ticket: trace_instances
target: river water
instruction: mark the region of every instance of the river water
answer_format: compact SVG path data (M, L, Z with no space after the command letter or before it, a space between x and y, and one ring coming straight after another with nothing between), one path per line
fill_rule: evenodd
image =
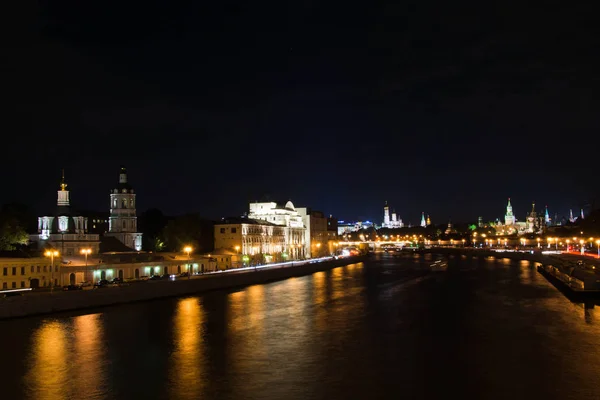
M101 309L93 313L61 314L0 322L0 391L2 399L172 399L460 399L600 399L600 310L570 302L537 272L533 263L506 259L451 257L447 271L423 276L423 269L437 256L409 255L397 259L383 254L366 261L307 276L234 290L213 292L201 296L140 303Z

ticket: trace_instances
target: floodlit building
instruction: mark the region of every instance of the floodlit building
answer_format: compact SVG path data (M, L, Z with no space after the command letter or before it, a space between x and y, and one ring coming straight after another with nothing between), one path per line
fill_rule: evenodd
M396 214L395 209L393 212L392 210L391 219L390 216L390 210L387 201L386 201L384 205L384 219L382 225L383 228L400 228L404 227L404 225L401 218Z
M71 208L70 199L70 192L67 188L63 171L60 187L58 191L57 204L54 213L49 215L43 216L38 218L38 233L30 236L30 240L37 245L40 250L46 247L51 247L57 250L64 255L73 255L78 254L83 249L91 249L92 253L97 253L99 250L100 238L98 234L94 234L88 233L88 218L79 215Z
M271 222L243 217L224 219L215 225L215 250L222 249L233 251L242 255L243 263L252 265L278 261L302 259L306 257L305 250L305 237L304 228L292 228L287 226L275 224Z
M49 287L53 281L56 285L60 285L60 259L55 259L53 265L51 258L39 257L12 257L0 257L0 290Z
M110 206L109 229L105 236L115 237L128 247L137 251L141 251L142 247L142 233L137 232L136 196L134 190L128 182L126 168L121 166L118 185L110 192Z

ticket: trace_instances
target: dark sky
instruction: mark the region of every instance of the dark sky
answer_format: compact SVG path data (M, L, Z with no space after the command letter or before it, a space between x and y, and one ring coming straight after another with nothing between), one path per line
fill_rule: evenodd
M237 215L247 210L248 201L265 198L291 200L298 206L309 206L344 219L382 219L382 204L387 200L406 222L418 223L421 211L430 214L434 223L474 219L480 214L489 219L502 216L507 197L511 197L518 218L523 218L532 200L564 215L598 194L599 63L593 11L571 2L568 9L547 3L540 9L521 2L450 2L441 0L405 2L163 1L45 1L38 3L20 1L8 22L10 47L4 50L3 96L10 103L3 117L3 186L0 202L21 201L43 210L54 205L61 169L65 168L73 203L80 208L107 210L109 189L116 183L119 165L126 165L138 194L138 211L156 207L171 215L195 210L208 217Z

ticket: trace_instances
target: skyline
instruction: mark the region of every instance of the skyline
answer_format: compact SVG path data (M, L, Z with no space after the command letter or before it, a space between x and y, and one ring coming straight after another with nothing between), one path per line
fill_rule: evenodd
M206 218L214 220L242 215L248 212L248 204L253 202L268 201L284 202L290 200L297 206L307 207L324 212L327 215L331 215L339 220L347 222L371 221L379 225L383 220L383 207L387 203L390 208L390 213L396 212L407 227L410 223L413 227L419 225L423 212L429 218L433 214L426 211L418 212L418 216L414 213L402 212L389 201L382 201L378 213L363 218L351 216L347 218L340 216L333 210L325 210L310 204L306 204L292 198L273 198L251 199L237 205L241 212L218 215L212 210L187 210L183 209L174 213L153 205L151 199L143 200L144 194L138 191L134 182L129 178L133 188L137 191L138 215L149 209L159 209L167 215L180 215L191 212L196 212ZM110 206L109 195L112 188L117 186L121 165L114 174L116 177L104 192L106 198L102 201L94 195L92 201L76 201L83 198L74 190L68 175L64 176L64 182L70 192L71 202L71 207L76 210L102 212L107 211ZM440 216L431 217L434 225L444 225L451 221L458 223L474 222L481 216L485 222L492 222L497 219L503 220L505 214L489 217L476 212L477 216L465 219L455 219L450 215L444 220L440 220ZM523 221L526 215L531 209L531 204L535 203L536 211L539 215L544 213L546 205L542 206L536 202L530 202L528 207L523 207L522 203L518 201L516 211L514 207L514 198L507 197L505 201L503 210L506 211L506 204L509 199L513 206L513 211L517 219ZM13 202L25 204L32 207L39 215L51 213L56 203L56 195L53 195L51 204L31 204L21 199L14 199L5 203ZM549 214L553 220L556 213L560 219L568 219L571 209L575 216L579 216L581 207L588 213L590 205L586 204L577 208L573 207L560 211L549 206ZM61 188L63 181L63 173L68 174L62 170L52 195ZM48 195L40 196L40 202L47 200ZM490 208L489 204L479 208ZM125 166L130 177L130 169ZM414 221L411 215L415 214Z

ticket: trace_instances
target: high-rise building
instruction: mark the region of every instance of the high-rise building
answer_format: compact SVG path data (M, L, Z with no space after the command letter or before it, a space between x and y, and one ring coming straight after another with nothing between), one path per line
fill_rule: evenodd
M118 185L110 192L110 205L109 230L106 236L111 236L116 238L126 246L137 251L141 251L142 247L142 233L137 232L136 195L128 181L126 168L123 165L120 170Z

